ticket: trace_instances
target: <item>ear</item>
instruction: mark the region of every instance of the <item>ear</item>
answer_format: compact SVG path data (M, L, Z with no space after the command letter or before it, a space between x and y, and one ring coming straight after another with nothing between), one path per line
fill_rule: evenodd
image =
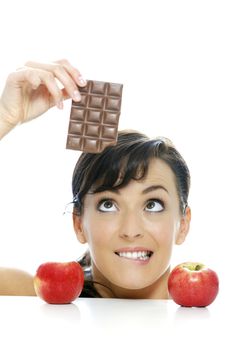
M87 241L85 235L83 231L81 219L81 216L76 214L77 213L73 213L73 225L75 232L76 236L80 243L85 244Z
M190 224L191 218L191 211L190 207L186 207L185 212L181 218L179 231L176 238L176 242L174 242L178 245L182 244L184 242L189 231Z

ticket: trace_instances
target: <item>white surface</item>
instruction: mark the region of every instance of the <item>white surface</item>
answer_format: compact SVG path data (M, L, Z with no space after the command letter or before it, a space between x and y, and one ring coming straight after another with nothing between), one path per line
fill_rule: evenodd
M65 305L50 305L45 303L37 297L0 297L1 323L1 344L4 344L4 350L13 350L18 349L29 350L45 349L62 350L93 349L176 349L182 350L201 349L218 349L227 344L227 349L232 349L233 344L230 323L223 324L229 309L232 305L221 305L218 299L207 308L181 308L171 300L135 300L113 299L98 299L79 298L73 304Z
M81 1L77 0L55 1L7 0L1 7L0 30L1 34L0 87L2 87L8 74L29 60L50 61L65 57L78 67L86 78L124 83L120 128L136 128L152 136L162 135L170 138L187 160L192 176L190 203L193 214L190 233L185 243L174 250L173 265L188 260L204 262L219 273L221 291L230 299L233 294L230 263L232 252L232 219L233 177L232 154L233 76L233 0L175 0L114 1L106 0ZM54 260L73 260L84 250L78 243L73 232L71 214L62 215L66 204L71 201L71 179L73 168L79 154L64 149L70 109L70 101L66 101L64 111L53 109L41 118L17 128L0 143L0 266L15 266L33 273L42 262ZM21 312L23 323L27 321Z

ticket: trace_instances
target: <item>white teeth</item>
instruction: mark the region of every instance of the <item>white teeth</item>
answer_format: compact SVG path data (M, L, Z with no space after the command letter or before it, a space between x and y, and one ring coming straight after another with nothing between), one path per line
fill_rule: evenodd
M117 254L121 257L125 257L125 258L137 260L137 259L141 260L145 260L149 259L150 256L149 255L150 252L148 251L139 251L137 252L120 252Z

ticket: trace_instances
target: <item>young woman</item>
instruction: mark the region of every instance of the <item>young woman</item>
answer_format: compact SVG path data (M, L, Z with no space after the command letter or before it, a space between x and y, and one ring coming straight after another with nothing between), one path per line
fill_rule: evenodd
M136 131L119 131L117 146L109 146L100 154L82 153L74 170L72 183L74 208L73 213L74 228L79 242L88 244L89 249L79 261L85 271L85 284L81 296L86 297L147 298L168 299L167 282L170 270L170 262L173 245L183 243L188 232L191 216L188 200L190 177L188 168L182 157L169 140L164 138L152 139ZM80 96L77 86L85 86L85 81L79 72L66 59L50 64L29 62L23 67L9 76L0 101L0 132L1 138L16 125L40 115L56 104L61 109L63 99L70 97L79 102ZM0 273L0 294L27 295L35 295L32 276L18 270L2 269ZM55 79L63 83L64 89L60 90Z

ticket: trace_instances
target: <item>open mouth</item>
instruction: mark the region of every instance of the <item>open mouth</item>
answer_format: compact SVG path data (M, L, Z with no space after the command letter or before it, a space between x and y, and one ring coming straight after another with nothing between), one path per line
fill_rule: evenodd
M150 258L153 254L153 252L151 251L137 251L131 252L127 251L129 252L116 252L114 253L120 257L121 257L133 260L145 261L150 259Z

